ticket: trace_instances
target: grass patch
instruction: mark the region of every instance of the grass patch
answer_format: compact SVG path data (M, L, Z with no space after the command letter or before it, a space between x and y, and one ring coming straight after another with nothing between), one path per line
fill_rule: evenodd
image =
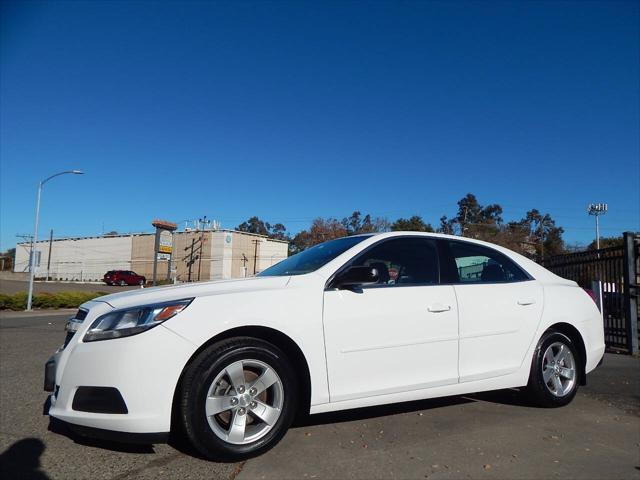
M46 293L34 294L31 307L41 309L77 308L83 303L107 294L103 292L71 292ZM11 295L5 294L0 294L0 310L13 310L18 311L26 309L27 299L27 292L16 293Z

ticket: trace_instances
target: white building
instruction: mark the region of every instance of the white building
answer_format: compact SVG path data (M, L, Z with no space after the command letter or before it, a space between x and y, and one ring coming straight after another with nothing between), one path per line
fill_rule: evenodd
M288 243L263 236L231 230L197 231L175 232L173 238L172 266L179 281L189 281L189 261L193 258L190 277L191 281L237 278L253 275L286 258L288 253ZM67 281L101 281L104 274L110 270L132 270L150 280L153 272L155 234L131 234L108 236L58 239L51 242L44 240L37 242L35 248L35 277ZM31 243L18 243L14 267L14 272L28 272ZM168 261L158 260L157 275L158 280L168 278ZM194 255L190 254L192 244Z

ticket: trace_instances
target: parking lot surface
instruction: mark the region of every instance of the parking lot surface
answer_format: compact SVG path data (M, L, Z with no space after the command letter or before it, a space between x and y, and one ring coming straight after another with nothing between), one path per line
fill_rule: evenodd
M72 311L35 314L0 312L0 477L56 479L212 478L220 479L359 478L522 478L640 479L640 360L621 355L606 355L604 365L589 376L589 386L581 389L573 404L561 409L540 409L527 406L514 390L399 404L309 417L305 422L292 428L278 446L264 455L240 464L219 464L200 459L187 448L176 444L134 446L86 440L64 431L50 431L49 418L41 413L46 394L42 390L43 364L62 341L64 322Z

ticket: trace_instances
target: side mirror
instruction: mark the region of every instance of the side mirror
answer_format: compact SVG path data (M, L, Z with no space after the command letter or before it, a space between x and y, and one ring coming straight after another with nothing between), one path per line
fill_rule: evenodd
M363 266L352 266L343 272L334 280L333 284L334 288L342 289L351 287L377 283L379 279L379 274L377 269L375 268Z

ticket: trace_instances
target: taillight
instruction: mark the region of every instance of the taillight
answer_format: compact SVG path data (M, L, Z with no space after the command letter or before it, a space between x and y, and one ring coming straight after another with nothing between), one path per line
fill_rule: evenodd
M592 290L584 288L583 290L589 295L596 305L597 306L599 307L596 295L595 294Z

